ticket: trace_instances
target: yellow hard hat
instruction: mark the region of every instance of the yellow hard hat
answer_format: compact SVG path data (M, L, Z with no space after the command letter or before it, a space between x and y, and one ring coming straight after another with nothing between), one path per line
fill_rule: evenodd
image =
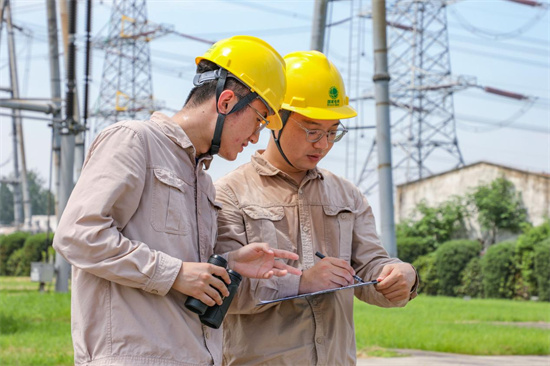
M285 73L285 63L282 57L274 48L264 41L256 37L239 35L231 37L217 42L202 56L195 58L197 64L204 59L212 62L227 70L235 77L241 81L260 97L274 113L274 118L270 118L270 122L267 127L275 131L282 127L282 122L278 112L281 108L286 88Z
M287 88L282 108L291 111L301 114L309 118L325 120L354 118L358 114L349 104L349 98L346 93L343 80L339 72L332 62L328 60L323 53L316 51L301 51L291 53L285 56Z

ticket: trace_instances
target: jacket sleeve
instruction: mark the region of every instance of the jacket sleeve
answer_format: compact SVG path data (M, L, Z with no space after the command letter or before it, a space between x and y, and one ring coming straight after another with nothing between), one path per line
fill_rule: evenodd
M260 300L269 300L298 294L300 276L291 275L287 275L283 277L273 277L270 279L259 279L243 278L238 290L237 296L233 300L228 312L231 314L251 314L261 312L271 307L279 305L277 303L261 306L256 306ZM245 222L242 211L239 206L236 196L228 185L216 182L216 200L222 203L223 209L219 212L218 221L218 237L215 249L215 253L226 253L230 251L236 250L248 244Z
M116 126L101 133L91 146L80 177L66 206L55 234L54 247L69 263L76 267L106 280L157 294L164 295L169 291L181 267L181 260L151 249L147 244L124 236L123 230L138 208L145 183L147 158L142 137L136 132L124 126Z
M359 277L369 280L373 280L377 278L386 264L397 263L402 263L398 258L390 258L387 252L383 247L377 234L374 216L370 205L364 195L357 191L357 195L356 202L358 202L353 229L351 264ZM355 295L361 300L377 306L386 307L401 307L406 305L408 300L397 302L391 302L382 295L376 291L374 286L369 285L361 287L355 290Z

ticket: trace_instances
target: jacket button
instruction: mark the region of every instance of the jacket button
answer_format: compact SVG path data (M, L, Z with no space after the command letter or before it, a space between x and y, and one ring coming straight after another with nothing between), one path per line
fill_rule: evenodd
M323 342L322 337L321 339L320 337L316 339L316 341L318 344L322 344Z

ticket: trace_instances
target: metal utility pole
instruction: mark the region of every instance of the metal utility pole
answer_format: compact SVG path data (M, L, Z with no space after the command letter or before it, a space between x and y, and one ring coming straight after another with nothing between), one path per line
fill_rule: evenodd
M122 119L131 119L148 118L151 112L156 109L153 99L151 66L149 41L153 38L158 30L152 29L147 19L146 0L114 0L112 7L108 38L101 41L101 46L105 51L105 58L99 98L94 114L95 120L93 135L97 134L102 129Z
M69 31L70 23L70 4L72 0L59 0L62 31L62 36L65 53L65 64L67 65L69 61L68 59L70 43L69 37L70 29ZM74 169L76 174L75 180L79 177L85 156L85 143L84 139L85 125L84 128L77 129L75 139ZM78 92L75 85L73 93L73 115L72 117L77 127L81 125L80 120Z
M14 140L18 149L14 147L15 178L21 184L17 184L14 197L15 201L15 208L14 213L20 211L15 215L16 219L16 225L22 222L24 229L31 229L32 225L32 211L27 176L23 128L20 109L12 109L12 117L15 136ZM12 19L11 8L9 0L3 0L1 4L2 14L5 18L7 34L7 39L9 59L10 81L11 99L20 99L18 84L18 78L15 46ZM23 215L21 215L20 206L20 194L21 190L23 199ZM20 157L20 169L18 157ZM20 170L21 174L18 177Z
M373 39L374 63L374 73L373 78L375 90L376 114L376 136L378 144L378 162L379 192L381 212L381 228L382 244L388 252L391 257L397 257L397 249L395 231L394 214L393 191L392 161L391 150L390 108L389 89L390 76L388 73L388 68L386 34L386 11L385 0L372 0Z
M464 162L458 143L454 114L453 93L469 82L457 82L452 79L449 50L446 5L447 1L443 0L423 1L411 0L393 0L388 2L388 33L389 71L392 76L390 85L392 111L392 135L394 176L403 181L411 181L428 176L439 170L460 167ZM363 166L358 182L367 193L378 184L376 180L376 150L372 147ZM443 165L437 163L442 160L448 161ZM379 143L374 141L373 146Z
M61 217L73 188L74 182L74 174L73 174L75 154L75 135L80 132L80 126L75 120L74 116L75 112L75 86L76 48L75 44L76 38L76 28L77 0L72 0L69 2L68 33L67 72L66 115L60 131L61 135L61 162L60 189L58 195L58 217ZM59 253L56 257L55 269L56 267L56 292L68 292L68 281L70 273L70 266Z
M328 2L328 0L315 0L314 9L314 13L312 27L311 49L323 52L326 21Z

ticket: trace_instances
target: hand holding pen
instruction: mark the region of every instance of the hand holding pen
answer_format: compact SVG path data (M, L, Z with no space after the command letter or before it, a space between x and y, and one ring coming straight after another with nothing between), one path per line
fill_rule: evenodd
M357 275L353 275L353 278L357 281L361 283L365 282L362 280L364 279L362 279L358 276ZM325 255L324 255L318 251L314 254L318 257L322 259L325 258Z

